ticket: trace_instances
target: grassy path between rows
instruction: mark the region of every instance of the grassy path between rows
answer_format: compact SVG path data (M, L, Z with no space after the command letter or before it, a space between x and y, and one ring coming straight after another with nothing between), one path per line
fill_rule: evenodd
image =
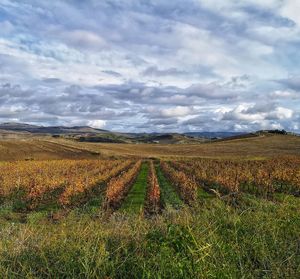
M198 200L209 200L215 198L215 196L213 194L209 193L206 191L200 186L198 186L197 190L197 194Z
M164 206L171 206L175 208L178 208L182 206L183 204L183 202L179 197L175 190L164 175L158 163L155 166L156 173L160 187L161 195L161 199Z
M140 174L139 172L138 176L129 193L122 205L120 209L121 212L134 213L139 213L143 207L145 202L146 197L147 185L147 179L149 167L148 163L144 162L141 167Z

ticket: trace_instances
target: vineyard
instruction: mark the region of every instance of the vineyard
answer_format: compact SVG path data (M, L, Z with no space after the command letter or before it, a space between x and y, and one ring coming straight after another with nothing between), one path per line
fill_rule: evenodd
M299 236L300 232L300 157L286 156L262 160L186 158L182 159L150 159L122 158L0 162L0 278L299 278L300 270Z
M203 192L207 196L219 198L228 197L230 201L235 202L241 194L246 193L260 198L272 200L280 193L300 197L300 159L296 157L283 157L275 159L257 161L200 159L188 160L154 161L128 160L124 159L114 160L71 160L28 162L9 162L0 164L0 200L2 205L11 206L16 212L28 212L42 208L65 209L83 206L93 199L98 199L98 206L107 211L113 212L120 208L130 212L130 204L135 207L135 212L139 212L142 208L147 215L161 212L167 203L172 204L177 198L177 204L184 204L192 206L203 197Z
M180 161L175 161L170 163L170 168L187 176L191 180L190 185L200 185L206 190L221 194L237 194L247 192L265 198L272 198L277 193L284 193L296 196L300 196L300 159L295 157L281 158L263 161L239 161L217 160L208 160ZM194 190L198 187L194 186Z

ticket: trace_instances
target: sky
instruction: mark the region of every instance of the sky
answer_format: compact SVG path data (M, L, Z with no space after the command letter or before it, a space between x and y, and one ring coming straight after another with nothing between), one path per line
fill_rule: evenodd
M172 132L223 131L245 132L266 129L283 129L300 133L300 0L102 0L78 0L52 1L28 0L20 1L0 0L0 122L22 122L40 125L64 125L68 126L87 125L98 128L124 132Z

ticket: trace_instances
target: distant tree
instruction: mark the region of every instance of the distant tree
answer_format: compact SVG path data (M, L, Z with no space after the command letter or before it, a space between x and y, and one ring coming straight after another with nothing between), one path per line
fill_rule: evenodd
M283 130L276 129L274 130L268 130L269 133L277 134L281 134L286 135L288 134L286 130L285 132L284 128Z

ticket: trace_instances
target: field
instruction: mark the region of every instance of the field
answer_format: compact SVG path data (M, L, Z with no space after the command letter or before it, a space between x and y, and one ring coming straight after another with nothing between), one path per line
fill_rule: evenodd
M54 139L51 137L43 137L25 138L17 140L4 140L0 141L0 161L15 160L26 160L69 159L84 158L113 157L113 156L150 158L163 157L185 157L218 158L231 158L262 159L282 155L295 155L300 156L300 137L289 135L278 135L267 134L257 137L247 138L199 144L125 144L103 143L93 143L79 142L61 139Z
M258 137L215 142L199 144L109 144L105 143L101 144L91 143L80 143L61 140L56 142L76 148L91 152L98 153L103 156L131 156L146 157L150 158L155 157L189 157L222 158L245 158L252 159L267 158L282 155L300 155L300 137L285 135L275 135L267 134Z
M298 137L277 135L193 145L109 144L81 143L64 140L44 139L33 139L9 141L1 141L0 184L0 278L300 278L300 141Z
M11 140L4 140L0 141L0 161L30 160L38 160L61 159L76 159L93 158L99 154L80 148L74 147L70 145L48 140L44 138L39 139L23 138L25 139Z

